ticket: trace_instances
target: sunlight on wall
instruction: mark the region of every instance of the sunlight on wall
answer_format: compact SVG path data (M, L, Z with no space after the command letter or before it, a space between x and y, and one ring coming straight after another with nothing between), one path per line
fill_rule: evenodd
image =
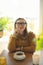
M39 34L39 23L38 19L28 19L27 22L27 27L28 31L33 31L36 35L37 37Z

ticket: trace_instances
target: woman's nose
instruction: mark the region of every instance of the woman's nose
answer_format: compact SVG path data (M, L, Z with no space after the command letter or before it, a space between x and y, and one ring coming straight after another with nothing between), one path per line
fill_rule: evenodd
M22 27L22 25L19 25L19 27Z

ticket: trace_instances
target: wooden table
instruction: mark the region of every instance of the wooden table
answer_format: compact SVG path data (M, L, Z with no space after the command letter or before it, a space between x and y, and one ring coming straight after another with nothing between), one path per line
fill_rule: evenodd
M23 60L19 61L14 59L13 57L13 53L8 53L5 49L0 56L0 57L4 57L3 56L7 59L6 60L7 65L33 65L32 62L32 54L26 53L25 52L26 58Z

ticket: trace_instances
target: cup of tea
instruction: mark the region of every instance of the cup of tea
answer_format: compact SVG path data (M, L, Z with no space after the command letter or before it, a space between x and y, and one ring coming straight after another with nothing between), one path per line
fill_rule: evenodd
M17 52L15 52L13 58L17 60L22 60L26 58L25 54L23 53L25 52L19 51Z

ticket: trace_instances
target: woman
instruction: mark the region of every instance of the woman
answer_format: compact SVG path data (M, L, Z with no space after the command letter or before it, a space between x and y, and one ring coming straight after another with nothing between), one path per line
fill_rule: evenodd
M36 47L34 39L35 39L35 36L33 32L29 32L28 34L27 29L27 24L25 20L26 19L20 18L18 18L15 22L14 26L14 30L15 30L14 34L10 36L10 38L8 48L9 52L20 51L20 50L26 52L33 53L34 52Z

